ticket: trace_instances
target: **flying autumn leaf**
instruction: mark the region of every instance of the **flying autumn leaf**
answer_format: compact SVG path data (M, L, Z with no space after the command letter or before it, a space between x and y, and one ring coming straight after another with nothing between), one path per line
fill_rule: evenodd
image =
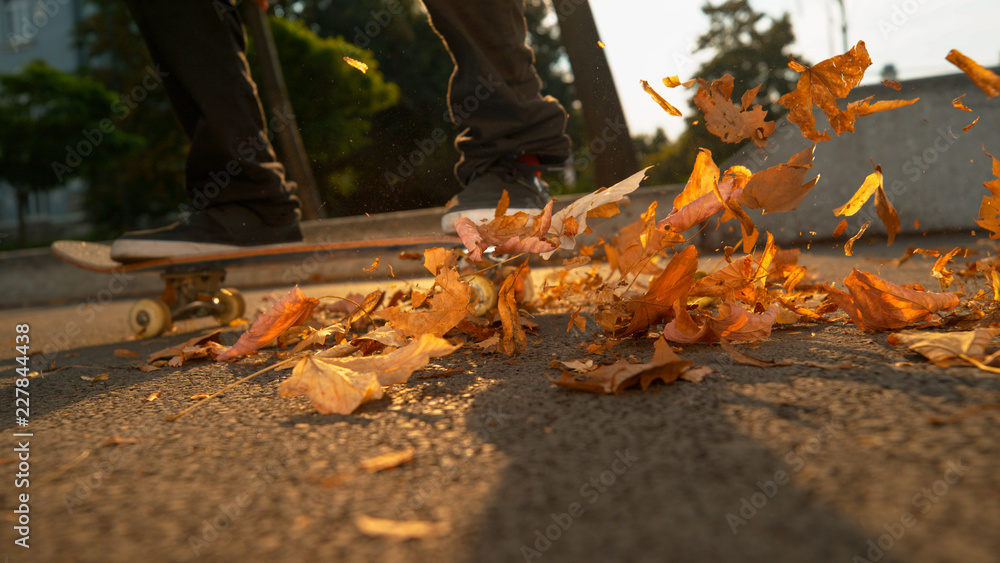
M962 247L957 247L938 258L932 268L932 276L938 279L941 290L946 291L953 281L953 271L946 267L948 263L952 260L955 255L964 250Z
M563 371L558 379L551 381L557 386L600 394L616 394L639 383L645 391L653 381L660 380L665 383L674 382L692 365L690 361L683 360L674 353L669 345L662 337L655 342L653 359L647 363L633 363L623 360L581 373L577 372Z
M992 159L992 173L996 178L983 184L992 194L983 198L979 212L979 219L975 222L991 232L989 236L992 239L1000 238L1000 161L987 152L984 147L983 152Z
M725 222L731 216L739 220L743 236L743 251L748 254L752 252L759 234L753 222L739 204L738 198L751 176L749 170L741 166L734 166L726 170L724 178L719 184L713 187L713 192L727 211L722 217L721 222ZM723 194L721 187L726 185L731 181L733 185L729 196Z
M750 178L738 199L742 206L752 209L762 209L762 214L792 211L798 206L819 180L819 175L809 181L804 182L809 170L813 165L814 145L792 156L787 163L777 165L756 173Z
M845 98L851 90L859 84L863 77L865 71L872 63L863 41L859 41L857 45L844 54L827 59L812 67L807 67L790 58L788 65L792 70L801 73L795 90L779 98L778 103L789 109L788 120L799 126L804 137L815 142L830 140L829 132L821 132L816 129L812 106L818 106L825 114L838 135L845 130L836 127L845 127L848 116L838 107L836 100Z
M611 204L615 204L623 199L630 193L636 190L645 178L648 167L606 189L600 189L577 199L552 216L551 223L548 229L547 235L558 239L558 248L567 249L574 249L576 237L588 230L587 221L590 212ZM543 252L542 257L547 259L552 252Z
M394 520L372 517L365 515L360 515L355 518L355 524L359 531L368 537L385 538L395 541L440 536L450 533L452 527L446 522L438 522L411 520Z
M748 110L761 85L745 92L742 98L740 108L730 100L734 85L734 77L727 73L710 85L704 80L698 78L699 90L693 98L693 104L704 113L707 130L727 143L736 143L749 139L758 147L765 147L767 139L775 129L776 123L765 121L768 113L759 105Z
M854 132L854 124L857 118L888 110L896 109L914 104L920 99L916 98L909 100L886 100L870 103L874 96L870 96L865 99L849 103L843 112L835 116L831 121L831 125L838 134L844 132Z
M767 232L768 242L758 261L754 261L754 256L748 255L732 262L715 272L699 280L691 289L690 297L713 297L725 300L738 300L752 306L759 301L761 296L766 294L765 283L769 268L777 250L771 234Z
M546 236L552 221L552 201L550 201L540 214L534 215L521 211L514 214L497 217L487 223L477 225L467 217L460 218L454 224L456 231L469 253L469 258L474 261L482 261L482 253L492 248L494 253L499 255L514 253L539 253L553 251L558 248L559 242Z
M224 361L233 358L247 355L265 346L272 340L289 328L303 323L309 316L318 303L318 299L306 297L296 285L289 293L256 319L248 331L244 333L232 347L222 352L216 357L216 361Z
M701 342L712 343L724 338L730 341L757 340L770 335L771 328L778 318L779 304L773 304L760 314L751 313L735 302L724 302L719 307L719 316L706 318L704 325L699 326L685 309L677 311L677 317L663 329L663 337L674 342L687 343Z
M656 103L670 115L675 116L681 116L682 114L678 109L668 102L658 93L652 88L646 80L640 80L640 83L644 91L651 96Z
M649 290L642 296L628 301L628 305L634 308L635 312L629 325L621 336L628 336L649 330L653 326L665 320L673 311L674 305L682 295L691 287L697 267L697 251L693 245L674 255L664 270L650 284Z
M512 356L521 354L527 348L527 338L520 322L514 290L518 279L526 269L527 259L517 269L504 280L498 294L498 308L502 326L502 337L498 348L507 355Z
M882 279L877 276L854 269L852 273L844 281L850 294L831 288L827 288L830 298L844 311L859 328L866 331L893 330L930 319L934 313L954 308L959 304L958 296L953 293L936 293L916 290L897 285Z
M657 201L653 200L638 220L620 229L617 236L604 245L607 261L624 276L631 275L659 273L660 269L650 259L664 250L685 241L683 235L673 231L658 228L656 220Z
M883 80L882 84L887 87L892 89L898 91L902 89L902 84L895 80L891 80L887 79L888 80Z
M968 133L968 132L979 120L981 116L977 116L970 124L962 128L963 133Z
M846 219L842 219L835 229L832 235L834 239L843 234L849 227L848 223Z
M980 65L977 62L958 51L953 49L947 54L946 59L959 68L986 94L988 98L992 98L1000 94L1000 76Z
M363 74L367 72L368 68L369 68L367 64L361 61L352 58L344 55L343 59L347 64L356 69L362 72Z
M896 235L900 230L900 220L897 211L888 199L884 190L884 186L880 184L876 190L874 203L878 216L886 228L888 236L887 247L893 244Z
M404 312L400 306L388 307L374 313L375 316L388 320L393 327L414 338L426 333L438 336L442 336L457 325L468 313L472 295L471 291L467 283L462 281L457 271L453 268L441 270L436 277L434 282L441 289L429 299L430 310L423 309Z
M963 101L962 101L966 94L963 94L958 97L952 100L952 105L956 108L963 111L972 112L972 109L964 105Z
M939 367L948 367L956 365L969 365L969 362L960 356L966 356L981 361L985 359L987 347L992 339L1000 333L1000 329L992 329L979 328L970 331L942 333L923 331L907 331L891 334L888 338L888 343L894 345L904 345L908 348L922 355Z
M871 222L869 221L863 224L860 228L858 232L846 242L844 246L845 256L851 257L854 256L853 249L854 243L862 237L868 227L870 226Z
M864 204L875 194L875 205L878 216L885 226L888 234L888 245L892 244L896 235L900 230L900 222L898 214L885 193L881 166L873 163L874 172L866 177L864 182L850 199L842 206L834 209L835 216L852 216L857 213Z

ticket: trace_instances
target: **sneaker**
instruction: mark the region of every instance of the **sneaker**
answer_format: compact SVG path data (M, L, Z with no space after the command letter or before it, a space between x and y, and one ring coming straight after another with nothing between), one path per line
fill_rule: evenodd
M190 215L187 221L156 229L141 231L127 232L113 242L111 249L111 258L123 263L233 251L249 247L301 243L303 239L298 220L297 213L291 214L283 224L276 225L270 224L251 210L239 205L229 205L222 207L209 209Z
M482 173L473 177L455 198L456 203L446 211L442 218L442 231L446 234L456 234L454 224L460 217L467 217L475 223L489 222L494 219L497 205L501 199L504 191L508 192L509 204L506 214L513 214L522 211L534 214L539 213L549 201L548 186L540 177L541 168L533 155L525 155L516 160L510 159L497 161Z

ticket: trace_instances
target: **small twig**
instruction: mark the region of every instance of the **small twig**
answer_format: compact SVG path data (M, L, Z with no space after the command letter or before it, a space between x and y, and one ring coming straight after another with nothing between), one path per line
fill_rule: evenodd
M996 368L985 364L976 359L959 352L958 357L968 362L981 370L992 373L1000 374L1000 368Z
M240 379L235 382L212 394L180 412L170 417L165 418L165 421L172 422L191 411L214 398L219 396L238 385L268 371L275 369L299 359L301 356L295 356L260 370Z
M932 424L942 425L945 424L954 424L974 414L981 412L993 410L1000 410L1000 403L991 403L989 404L977 405L966 409L950 417L930 416L929 419Z
M39 485L52 482L85 459L91 454L93 450L85 450L79 454L74 458L52 473L44 476L39 481Z

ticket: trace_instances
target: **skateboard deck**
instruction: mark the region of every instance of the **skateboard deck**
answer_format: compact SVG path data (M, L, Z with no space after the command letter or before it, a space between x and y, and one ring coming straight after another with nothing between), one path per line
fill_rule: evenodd
M106 273L122 272L149 273L203 269L222 269L272 264L300 260L321 252L325 257L350 256L365 250L387 252L400 252L408 250L423 250L436 246L461 247L462 243L457 236L422 236L324 243L300 243L255 247L201 255L159 259L128 263L120 263L111 258L109 244L67 240L55 241L51 246L52 253L60 259L74 266L95 272Z
M224 325L242 317L245 311L245 301L237 289L223 287L227 269L279 264L320 255L324 258L352 258L364 251L384 252L421 251L437 246L457 248L462 246L461 239L453 236L424 236L325 243L300 243L255 247L208 254L125 263L111 259L111 248L109 244L65 240L53 242L51 252L60 259L76 267L99 273L125 272L159 274L165 280L165 288L160 299L143 299L135 303L129 313L129 325L139 337L155 337L169 329L176 320L212 316ZM496 292L486 281L476 284L481 295L477 300L486 307L496 303Z

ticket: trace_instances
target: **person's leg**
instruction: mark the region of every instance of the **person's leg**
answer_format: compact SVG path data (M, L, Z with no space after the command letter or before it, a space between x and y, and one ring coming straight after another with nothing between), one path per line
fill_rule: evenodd
M128 0L129 9L146 42L154 61L164 74L164 85L179 120L191 142L185 171L186 186L194 213L172 230L133 236L129 234L116 242L119 257L128 258L122 247L132 245L133 254L139 241L171 236L178 231L181 238L201 238L203 243L241 246L298 241L302 239L298 226L298 202L291 194L295 185L287 181L269 140L263 112L245 55L245 36L235 7L226 0L172 0L168 1ZM180 246L167 246L162 251L174 248L181 253L189 253ZM190 253L203 251L203 247L192 247Z
M534 68L534 55L526 43L526 26L523 14L523 0L491 0L479 2L456 0L424 0L433 27L442 38L456 65L449 84L449 106L453 122L461 128L455 144L463 156L456 167L456 174L464 189L458 196L458 205L443 218L442 225L445 230L453 230L452 222L460 215L474 216L473 210L491 212L505 188L511 197L511 209L536 209L547 201L546 186L537 177L531 165L560 166L570 157L570 142L565 133L566 111L555 99L540 95L541 82Z

